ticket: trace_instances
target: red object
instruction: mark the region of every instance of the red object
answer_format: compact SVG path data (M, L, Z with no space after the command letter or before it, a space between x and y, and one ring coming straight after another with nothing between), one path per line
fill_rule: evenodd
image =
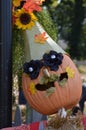
M33 123L29 125L23 125L15 127L4 128L0 130L39 130L39 126L41 122L36 122L34 123ZM42 121L44 126L45 128L46 126L47 121L46 123L46 121Z
M39 126L39 122L34 123L30 124L30 130L38 130Z
M82 122L83 120L84 130L86 130L86 116L84 116Z
M4 128L0 130L30 130L30 126L28 125L22 125L20 126L14 127Z
M39 12L43 9L39 6L39 5L34 2L30 0L28 1L25 3L24 3L23 7L26 11L31 12L33 12L35 10Z
M41 122L36 122L34 123L33 123L29 125L23 125L15 127L4 128L0 130L39 130L39 126ZM82 121L84 126L84 130L86 130L86 116L84 116ZM44 125L44 127L46 127L47 121L42 121Z

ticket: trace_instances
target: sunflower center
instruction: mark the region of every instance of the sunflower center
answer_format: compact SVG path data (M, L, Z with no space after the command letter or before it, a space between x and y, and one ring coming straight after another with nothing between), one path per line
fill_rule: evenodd
M31 16L27 13L23 13L22 15L21 13L20 19L21 23L25 25L29 23L31 20Z

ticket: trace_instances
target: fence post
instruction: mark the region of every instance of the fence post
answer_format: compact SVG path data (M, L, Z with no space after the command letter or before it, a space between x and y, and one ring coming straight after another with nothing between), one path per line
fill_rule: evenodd
M11 67L12 69L12 64L11 59L12 61L11 54L11 27L12 29L11 25L12 21L11 20L11 0L0 0L0 129L6 127L8 127L12 125L12 71Z
M21 110L19 105L17 105L16 108L14 119L14 126L17 126L22 125L22 115Z

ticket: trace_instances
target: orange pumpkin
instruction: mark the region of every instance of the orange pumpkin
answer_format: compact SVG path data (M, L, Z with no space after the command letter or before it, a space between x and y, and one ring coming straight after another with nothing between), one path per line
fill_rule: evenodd
M56 113L60 108L64 107L65 109L69 109L71 108L78 103L79 100L81 95L82 85L81 79L78 71L76 67L70 58L66 54L62 54L64 58L60 57L62 61L59 65L58 69L56 70L52 70L51 67L52 69L51 65L49 66L39 66L40 69L39 72L35 78L31 78L29 74L23 73L22 80L22 85L24 94L27 100L32 107L37 111L43 114L48 115ZM30 71L32 71L31 67L30 66ZM52 57L53 60L56 57ZM44 60L40 60L43 62L44 64ZM45 80L45 84L44 82L43 80ZM57 64L56 62L55 64ZM47 73L46 72L47 69ZM45 75L47 74L47 76ZM50 89L51 88L53 89Z

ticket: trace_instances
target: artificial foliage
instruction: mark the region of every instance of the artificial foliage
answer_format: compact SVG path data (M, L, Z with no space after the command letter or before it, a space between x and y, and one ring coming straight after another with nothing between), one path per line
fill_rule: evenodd
M24 62L24 42L23 35L21 30L19 30L15 27L14 29L13 27L12 40L12 52L13 58L12 56L13 66L13 73L14 75L18 74L21 69L22 69L22 65Z
M56 41L57 39L58 30L56 25L51 16L50 15L49 10L48 12L47 6L44 6L42 10L42 12L37 12L36 15L39 21L46 31L50 36L51 38L52 36L52 39Z
M23 64L25 60L24 59L24 42L22 30L20 30L15 27L13 28L12 37L12 71L13 83L13 87L18 86L16 85L15 85L14 81L14 77L16 77L17 75L18 79L18 83L17 83L19 88L20 86L21 88L22 80L21 82L22 78L22 64Z

